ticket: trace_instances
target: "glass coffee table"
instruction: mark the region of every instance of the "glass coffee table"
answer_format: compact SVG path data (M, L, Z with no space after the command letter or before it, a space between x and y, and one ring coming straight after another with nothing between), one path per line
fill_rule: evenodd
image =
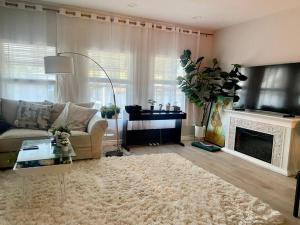
M64 200L65 198L65 174L71 170L72 161L72 157L77 156L71 144L68 147L68 151L62 151L62 149L52 144L50 139L41 139L39 140L24 140L20 150L15 164L13 170L23 178L23 194L24 200L26 197L26 192L25 188L29 186L26 183L26 177L32 177L38 175L56 175L58 178L60 189L61 199Z

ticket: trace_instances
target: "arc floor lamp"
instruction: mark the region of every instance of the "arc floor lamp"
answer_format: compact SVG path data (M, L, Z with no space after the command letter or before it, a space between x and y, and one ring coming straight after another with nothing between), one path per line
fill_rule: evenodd
M96 64L100 70L101 71L103 71L109 81L112 90L113 96L113 103L115 111L115 116L116 114L117 115L117 110L116 100L114 87L110 77L103 67L100 64L90 57L84 54L76 52L61 52L54 56L48 56L44 57L45 74L46 73L47 74L66 75L70 75L74 74L74 68L73 59L72 55L76 55L86 58L90 60ZM106 153L106 156L121 156L124 154L121 150L119 136L118 121L117 117L115 119L116 129L117 149ZM72 56L65 56L67 55L71 55Z

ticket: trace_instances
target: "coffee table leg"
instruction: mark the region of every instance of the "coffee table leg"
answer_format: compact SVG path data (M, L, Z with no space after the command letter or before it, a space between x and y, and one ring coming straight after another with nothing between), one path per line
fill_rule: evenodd
M64 199L66 196L65 183L65 174L64 173L62 174L63 180L63 189Z
M64 172L63 174L59 174L58 177L60 188L60 194L61 202L64 202L65 198L65 177Z
M60 189L60 199L62 203L63 201L63 190L62 183L62 179L60 174L56 175L58 176L58 178Z
M22 191L23 197L23 201L25 201L25 179L26 178L22 177Z
M26 195L26 180L25 179L27 178L23 177L22 178L22 191L23 197L23 201L25 204L27 200Z
M23 176L22 179L22 191L23 199L23 203L26 208L28 207L29 209L31 206L31 202L30 202L32 198L31 194L31 190L29 189L27 179L29 179L29 177L25 176Z

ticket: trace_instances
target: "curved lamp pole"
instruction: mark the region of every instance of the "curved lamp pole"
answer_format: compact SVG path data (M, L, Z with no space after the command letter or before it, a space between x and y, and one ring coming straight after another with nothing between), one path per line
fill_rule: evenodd
M103 67L96 61L87 55L81 53L75 52L71 52L67 51L69 52L61 52L57 53L57 56L50 56L44 57L45 69L45 73L59 74L63 75L64 74L73 74L74 70L73 58L72 57L62 56L65 54L76 55L81 56L90 60L93 62L102 70L109 81L113 94L113 102L115 113L116 136L117 142L117 150L107 152L105 156L121 156L124 154L121 150L119 136L119 132L117 114L117 107L115 93L114 87L110 77Z

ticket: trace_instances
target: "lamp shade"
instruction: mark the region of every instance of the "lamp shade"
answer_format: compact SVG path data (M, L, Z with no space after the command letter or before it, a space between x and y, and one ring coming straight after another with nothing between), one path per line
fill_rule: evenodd
M44 61L45 73L48 74L59 74L63 75L66 74L72 75L74 73L74 69L73 58L68 56L63 56L57 55L59 56L48 56L44 57Z

